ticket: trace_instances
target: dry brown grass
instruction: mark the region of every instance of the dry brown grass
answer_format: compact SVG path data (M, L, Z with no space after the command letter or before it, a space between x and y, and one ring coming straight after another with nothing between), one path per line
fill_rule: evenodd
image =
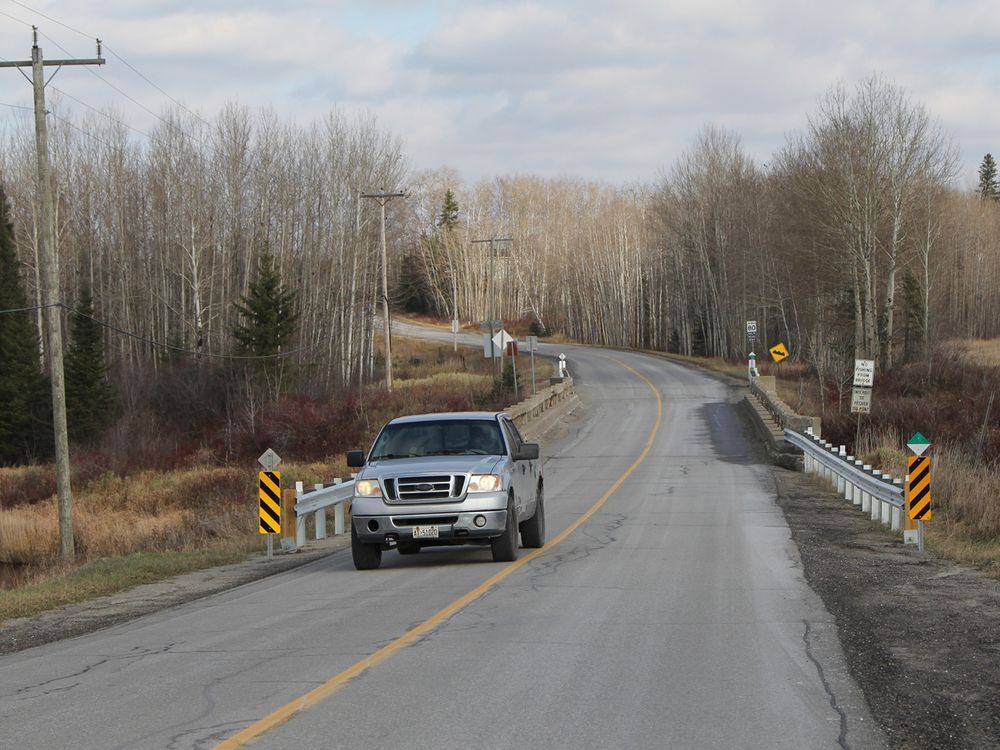
M963 358L972 363L988 367L1000 367L1000 337L991 339L960 339L949 341L948 346L953 347L962 353Z
M253 491L257 475L252 471L228 467L201 467L184 471L166 472L146 471L125 478L107 473L74 493L74 538L80 562L103 557L125 555L141 551L196 548L210 540L244 534L252 530L257 516ZM41 502L0 511L0 562L17 564L54 565L58 556L58 518L55 498Z

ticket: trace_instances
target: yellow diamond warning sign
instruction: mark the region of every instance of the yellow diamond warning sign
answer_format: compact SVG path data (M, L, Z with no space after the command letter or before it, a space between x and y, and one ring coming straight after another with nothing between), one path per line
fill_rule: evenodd
M783 343L779 343L769 349L769 351L775 363L779 362L788 357L789 353L787 349Z

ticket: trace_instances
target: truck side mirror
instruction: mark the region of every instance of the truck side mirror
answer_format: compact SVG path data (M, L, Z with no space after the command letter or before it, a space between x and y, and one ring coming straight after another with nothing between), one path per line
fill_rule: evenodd
M364 466L365 462L365 455L363 450L351 450L346 453L347 464L349 468L359 468Z
M513 458L515 461L528 460L535 460L539 458L539 443L523 443L515 452Z

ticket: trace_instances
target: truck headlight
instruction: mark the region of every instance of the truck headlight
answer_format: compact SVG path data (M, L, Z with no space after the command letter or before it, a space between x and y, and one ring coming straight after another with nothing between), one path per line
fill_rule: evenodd
M495 474L487 474L483 475L471 475L468 492L472 493L479 492L492 492L502 490L502 480L500 476Z
M381 497L381 490L378 482L373 480L359 480L355 482L354 495L361 497Z

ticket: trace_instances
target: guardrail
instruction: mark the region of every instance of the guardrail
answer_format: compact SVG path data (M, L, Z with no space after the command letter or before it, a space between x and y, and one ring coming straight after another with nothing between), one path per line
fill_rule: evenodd
M845 446L835 446L812 434L812 429L807 429L805 433L788 428L784 430L786 440L802 450L804 455L804 470L827 479L840 495L876 520L890 526L895 531L902 531L904 498L903 480L894 478L890 475L874 471L872 467L847 454Z
M306 526L307 516L311 513L315 513L315 529L316 539L323 539L327 538L326 523L326 508L334 506L334 535L344 534L345 528L345 512L344 503L352 498L354 490L354 478L344 480L335 478L331 484L315 484L312 490L305 490L303 482L295 482L296 494L295 512L296 516L296 528L295 543L297 548L306 544Z

